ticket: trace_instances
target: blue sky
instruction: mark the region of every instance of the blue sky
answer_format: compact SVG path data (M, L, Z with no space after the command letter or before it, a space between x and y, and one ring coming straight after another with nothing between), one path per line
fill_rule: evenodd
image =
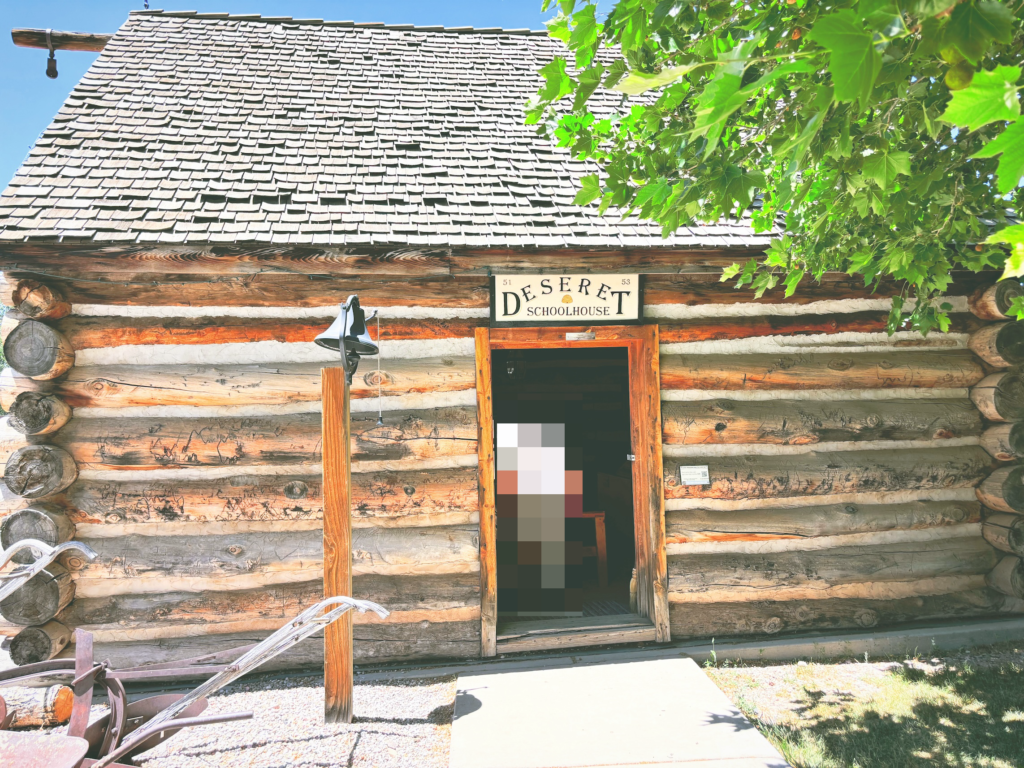
M0 0L0 188L7 185L32 145L97 55L89 52L57 51L59 77L54 81L45 76L47 53L42 50L15 47L10 38L10 28L21 27L104 33L112 33L124 22L130 10L143 7L143 0ZM177 5L165 0L150 0L151 8L208 12L250 13L336 20L434 25L543 29L543 21L554 14L540 12L541 0L378 0L374 2L340 0L183 0Z

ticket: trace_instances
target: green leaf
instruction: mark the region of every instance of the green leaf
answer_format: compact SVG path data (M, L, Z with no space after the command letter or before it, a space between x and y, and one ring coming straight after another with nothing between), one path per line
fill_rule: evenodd
M1021 69L1017 67L1002 65L989 72L983 70L976 73L967 88L952 92L952 98L939 120L974 130L993 122L1015 120L1020 114L1020 107L1017 93L1016 82L1021 78Z
M557 57L541 69L540 73L545 79L545 83L538 93L540 100L551 102L559 100L573 91L573 83L566 71L567 63L563 57Z
M784 283L786 287L785 294L785 298L791 297L794 293L798 285L805 275L805 270L798 268L792 268L784 280Z
M714 150L729 117L768 84L781 77L794 73L805 73L813 70L813 63L801 60L781 64L760 77L757 81L741 89L742 77L754 41L751 41L719 58L724 63L716 75L705 87L698 99L694 111L694 128L690 133L691 137L707 136L704 158L708 157Z
M720 282L725 282L733 278L743 269L739 263L733 263L723 269L721 279L720 277Z
M586 67L592 60L598 35L602 26L597 22L595 16L596 6L589 4L572 16L574 25L569 42L569 46L576 51L576 61L577 67Z
M545 23L550 37L560 40L565 43L569 42L571 36L571 32L568 26L569 18L561 14Z
M984 55L992 39L1008 44L1012 38L1013 16L1009 9L997 2L960 2L952 12L946 30L946 43L955 47L971 63L977 65Z
M1007 194L1017 187L1024 174L1024 119L1019 118L1011 124L998 136L989 142L981 149L971 156L975 158L986 158L1001 155L998 165L998 191L1002 194Z
M652 89L672 83L697 68L706 65L702 64L667 67L657 73L651 74L640 72L630 72L610 89L631 95L638 95Z
M601 189L598 176L596 174L582 177L580 190L573 199L573 204L578 205L586 205L601 196Z
M882 65L881 55L874 48L872 37L862 26L853 11L847 9L819 18L807 37L830 52L828 69L832 76L836 100L842 102L860 101L862 111L866 108L875 82Z
M602 65L598 62L594 66L579 73L578 78L578 85L574 99L572 109L574 112L582 109L589 98L600 84L604 69Z
M858 9L861 17L868 26L886 38L891 39L903 36L907 31L902 14L893 0L861 0Z
M919 1L911 4L912 12L917 15L923 17L935 16L951 8L958 0L917 0Z
M905 151L891 152L886 151L876 153L865 158L862 170L863 175L876 183L879 188L884 191L889 189L893 186L896 175L910 175L910 154Z
M614 87L628 72L628 65L624 59L616 59L606 70L606 76L603 84L605 88L615 89Z

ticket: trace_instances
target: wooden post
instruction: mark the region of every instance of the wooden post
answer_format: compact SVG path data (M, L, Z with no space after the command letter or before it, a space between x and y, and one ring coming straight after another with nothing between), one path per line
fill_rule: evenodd
M481 657L492 657L496 655L497 594L496 567L495 467L494 428L492 404L492 359L488 327L475 330L476 388L478 403L478 449L481 581Z
M351 538L350 425L349 387L342 366L322 369L324 526L323 533L324 567L324 596L352 596ZM351 611L326 628L324 637L325 723L351 723L353 716L353 629Z

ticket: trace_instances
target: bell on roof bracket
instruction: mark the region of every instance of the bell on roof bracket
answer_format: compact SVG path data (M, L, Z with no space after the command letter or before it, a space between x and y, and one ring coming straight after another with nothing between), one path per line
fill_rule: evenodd
M372 356L377 355L379 351L378 345L372 340L368 333L365 314L360 305L358 295L351 295L345 303L341 305L339 315L329 328L317 336L314 340L316 344L322 347L340 352L344 356L346 377L350 385L361 355ZM374 319L375 313L368 319Z
M46 70L47 77L51 79L56 79L58 76L58 72L55 57L55 51L51 39L51 29L46 29L46 40L49 53Z

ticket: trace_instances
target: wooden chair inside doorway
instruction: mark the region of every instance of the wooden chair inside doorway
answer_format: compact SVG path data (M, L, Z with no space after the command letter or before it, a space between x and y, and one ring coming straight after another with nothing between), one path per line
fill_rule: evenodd
M595 547L583 547L583 557L596 557L597 561L599 586L603 588L608 587L607 553L606 539L605 512L599 511L595 512L583 512L581 516L594 520L595 532Z

